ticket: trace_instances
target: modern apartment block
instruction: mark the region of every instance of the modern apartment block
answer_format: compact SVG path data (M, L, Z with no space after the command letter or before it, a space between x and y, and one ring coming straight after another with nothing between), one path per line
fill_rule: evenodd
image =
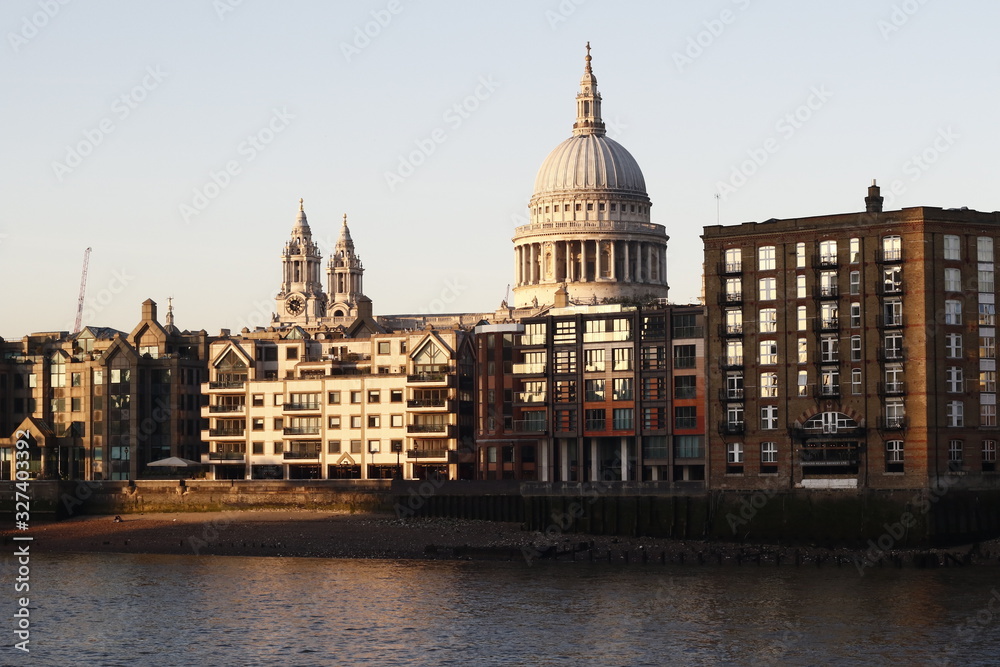
M969 485L995 485L997 440L996 296L994 248L1000 236L1000 213L920 207L884 212L878 186L869 188L865 212L704 227L708 347L709 485L714 488L926 488L943 475L958 475Z
M209 447L203 459L214 479L364 479L389 478L424 479L434 475L450 479L472 478L473 360L469 333L459 330L406 332L347 339L340 330L306 331L297 326L224 336L211 345L208 382L202 387L209 400L202 413L209 426L202 434Z
M158 323L156 304L151 299L142 303L142 319L130 334L105 327L87 327L75 335L62 332L32 334L2 345L3 360L0 364L0 410L4 435L11 435L0 440L3 479L12 479L10 463L18 429L29 430L31 443L29 474L39 478L58 478L132 480L146 472L147 463L172 456L200 458L200 384L205 374L207 339L205 332L180 332L173 324L173 313L168 311L165 326Z
M527 318L516 324L483 325L476 329L478 399L477 410L478 478L576 482L622 480L662 481L701 487L705 479L704 309L700 306L664 306L645 308L618 305L570 306L563 304L544 316Z

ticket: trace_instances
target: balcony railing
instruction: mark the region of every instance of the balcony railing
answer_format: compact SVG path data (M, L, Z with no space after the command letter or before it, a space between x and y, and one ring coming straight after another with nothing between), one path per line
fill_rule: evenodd
M719 397L720 401L724 402L741 401L745 399L746 392L744 388L725 388L719 390Z
M700 339L704 337L704 328L699 326L693 326L689 327L678 327L674 328L672 333L674 339L688 339L692 338L696 339Z
M512 365L512 371L514 375L544 374L546 371L546 365L543 361L542 363L516 363Z
M210 461L245 461L246 457L245 453L239 452L209 452L208 457Z
M407 458L419 459L432 458L448 458L449 449L409 449L407 452Z
M821 399L839 398L841 395L841 385L839 384L817 384L814 389L815 397Z
M908 424L907 417L903 416L887 417L880 416L877 420L878 429L883 430L902 430L907 428Z
M722 365L723 369L727 369L742 368L744 364L742 356L727 356L722 359Z
M816 299L834 299L839 297L839 286L835 284L829 285L820 285L816 287L815 292Z
M720 295L720 305L740 305L743 301L743 296L742 292L725 292Z
M828 269L829 268L836 268L839 264L837 255L819 255L815 257L813 262L814 268Z
M895 382L882 382L878 383L878 393L882 396L902 396L906 394L906 384L902 381L897 381Z
M585 419L585 429L589 431L601 431L605 430L606 426L606 419Z
M542 391L541 392L533 391L515 392L515 402L520 403L544 403L546 400L546 392Z
M889 249L882 249L877 251L876 256L876 262L884 264L889 263L899 263L903 261L903 254L901 248L891 248Z
M243 413L245 410L245 405L241 404L242 405L215 405L209 406L209 413Z
M879 295L888 296L899 296L904 294L904 290L902 282L883 282L878 283L877 291Z
M449 378L448 374L444 372L421 372L407 375L407 383L440 383L447 382Z
M890 315L892 316L879 315L877 319L877 327L881 329L887 329L900 328L904 327L904 318L902 314Z
M209 389L243 389L245 385L245 381L218 381L209 383Z
M282 406L284 411L318 411L322 409L321 404L317 402L308 402L304 403L286 403Z
M520 345L525 346L533 346L544 345L546 342L546 334L522 334L520 337Z
M321 431L320 426L290 426L288 427L284 427L282 431L284 435L319 435Z
M285 451L283 455L283 460L315 460L319 459L320 455L319 451L316 449L305 450Z
M825 318L821 317L814 320L814 325L817 331L822 332L835 332L839 330L839 318Z
M735 323L731 324L719 324L719 333L720 337L735 337L742 336L744 332L744 328L743 323Z
M245 427L240 428L222 428L210 429L209 432L210 437L227 437L244 436L246 431Z
M544 432L547 427L547 421L543 420L513 420L513 428L515 432L528 432L537 433Z
M724 420L719 422L719 432L723 435L739 435L745 433L745 422L741 421L734 421Z
M447 399L440 398L442 399L412 399L407 401L407 407L412 408L440 408L447 407L448 403Z
M610 342L627 341L632 340L632 332L628 330L621 330L619 331L596 331L583 333L583 342Z
M737 275L742 273L742 262L720 262L718 268L718 273L721 275Z
M444 434L448 433L450 425L441 423L443 424L409 424L407 427L407 433L436 434Z
M905 349L901 348L879 348L877 354L878 360L885 362L900 362L905 360Z

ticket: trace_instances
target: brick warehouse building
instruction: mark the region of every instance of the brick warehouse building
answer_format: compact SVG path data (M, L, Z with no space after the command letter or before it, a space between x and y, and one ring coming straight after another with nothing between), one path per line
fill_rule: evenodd
M679 486L704 487L705 472L704 361L704 307L672 305L639 308L612 304L593 306L564 306L552 309L544 316L527 318L516 324L483 325L476 328L478 478L573 482L605 480L670 482Z
M920 207L884 212L879 189L874 183L867 194L866 212L704 227L708 348L708 466L712 488L925 488L940 475L961 475L969 486L995 486L997 439L995 244L1000 234L1000 213Z

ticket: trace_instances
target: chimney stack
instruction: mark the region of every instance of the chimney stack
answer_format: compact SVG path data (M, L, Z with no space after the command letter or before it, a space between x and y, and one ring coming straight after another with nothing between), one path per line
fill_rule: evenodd
M867 213L881 213L883 210L883 203L884 199L880 194L880 189L877 185L875 180L873 179L872 184L868 189L868 195L865 199Z

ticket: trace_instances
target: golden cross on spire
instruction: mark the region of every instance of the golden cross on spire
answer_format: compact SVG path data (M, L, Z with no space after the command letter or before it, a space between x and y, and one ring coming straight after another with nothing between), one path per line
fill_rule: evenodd
M588 41L586 44L586 48L587 54L585 58L586 64L586 69L588 73L591 72L591 64L592 58L590 54L591 50L590 42Z
M304 202L303 198L301 198L299 199L300 209L298 210L302 211L304 210L303 207Z

